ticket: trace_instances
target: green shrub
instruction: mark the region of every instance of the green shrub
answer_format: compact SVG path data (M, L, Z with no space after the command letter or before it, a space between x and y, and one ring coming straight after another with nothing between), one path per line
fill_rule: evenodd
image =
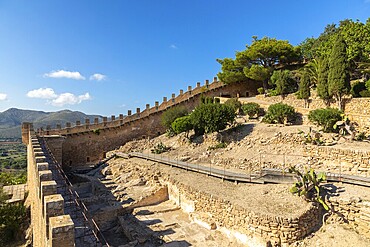
M368 91L370 91L370 80L369 80L365 82L365 85Z
M3 186L10 185L25 184L27 181L27 173L25 172L9 173L11 172L0 172L0 185L5 185Z
M352 86L350 91L353 97L361 97L360 92L365 91L363 90L367 91L366 88L366 86L364 82L355 82Z
M224 142L221 142L215 145L211 146L210 145L207 149L208 151L222 148L226 148L227 146L228 145Z
M242 105L240 101L236 98L230 98L232 99L228 99L225 103L225 105L227 105L233 108L235 112L239 111Z
M322 109L317 109L309 112L308 119L312 122L319 126L323 127L323 131L326 132L337 132L334 128L334 124L335 126L336 122L342 120L342 116L341 116L343 112L337 109L331 108L320 108Z
M201 104L192 112L190 116L192 124L193 124L196 135L200 135L206 133L210 133L222 130L226 128L228 124L232 124L235 120L236 114L233 108L227 105L223 104Z
M370 97L370 91L366 90L362 90L364 91L360 91L359 94L361 97Z
M156 145L154 147L151 151L153 154L160 154L168 151L172 149L171 148L165 145L161 142L159 143Z
M178 107L174 107L167 110L162 114L161 119L162 125L168 129L170 129L172 124L177 118L187 115L188 113L187 109L185 107L177 106Z
M188 132L192 129L193 129L193 126L191 121L190 116L184 116L179 118L178 118L173 122L171 126L173 131L177 134L184 132L186 132L188 136Z
M261 87L257 89L257 92L260 94L264 94L264 89L265 88Z
M21 231L25 228L25 224L27 224L27 209L23 204L19 203L13 203L11 204L6 202L7 196L3 192L1 187L0 189L0 246L9 246L12 241L19 239L19 235L22 235Z
M295 120L296 114L294 107L291 106L283 103L277 103L269 106L266 114L264 118L263 119L264 122L271 123L280 123L291 122Z
M249 116L249 118L251 118L258 115L261 109L259 104L254 102L249 102L245 104L243 104L241 108L242 108L243 112Z
M97 135L101 134L100 133L100 129L95 129L91 131L93 132L93 133Z

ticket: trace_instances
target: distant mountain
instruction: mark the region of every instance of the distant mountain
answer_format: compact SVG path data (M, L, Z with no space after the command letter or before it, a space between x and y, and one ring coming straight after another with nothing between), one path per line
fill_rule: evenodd
M49 125L53 128L55 128L57 124L62 124L60 125L65 126L66 122L71 122L72 124L78 121L84 122L86 118L90 118L90 122L93 122L94 118L102 119L102 116L96 115L87 115L81 112L77 111L63 110L55 112L45 112L41 111L25 110L14 108L9 109L0 113L0 139L6 139L21 138L21 126L22 122L33 122L34 128L45 127Z

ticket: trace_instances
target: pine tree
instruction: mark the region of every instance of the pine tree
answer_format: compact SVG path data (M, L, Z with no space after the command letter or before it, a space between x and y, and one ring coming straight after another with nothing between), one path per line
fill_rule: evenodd
M318 65L318 70L317 89L317 93L320 98L324 100L324 101L328 106L329 100L333 97L329 94L328 87L328 75L329 67L328 58L324 57L323 57L319 60Z
M350 82L349 65L347 61L346 45L341 35L338 35L333 47L329 60L328 86L329 95L333 95L336 100L337 100L339 109L342 110L342 97L350 92Z

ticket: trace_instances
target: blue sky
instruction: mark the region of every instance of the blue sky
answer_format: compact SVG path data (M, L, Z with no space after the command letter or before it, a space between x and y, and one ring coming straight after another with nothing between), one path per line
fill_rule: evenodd
M0 112L12 107L37 110L54 111L64 109L79 110L90 114L111 115L126 114L128 109L144 108L146 103L153 105L155 101L161 101L164 96L170 97L172 93L178 94L180 89L186 90L188 85L195 86L196 82L204 83L205 79L212 79L220 69L220 65L216 62L216 58L233 57L236 51L244 50L246 44L250 44L253 35L260 37L267 36L287 40L295 46L308 37L317 37L328 23L336 23L347 18L365 22L370 16L370 0L280 1L243 1L197 0L177 1L173 0L99 1L90 0L82 1L42 1L0 0Z

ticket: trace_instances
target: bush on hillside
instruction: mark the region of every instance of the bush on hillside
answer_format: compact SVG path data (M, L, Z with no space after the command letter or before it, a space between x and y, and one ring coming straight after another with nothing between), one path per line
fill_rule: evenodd
M221 130L225 129L228 125L233 123L235 120L236 114L233 108L227 105L223 104L201 104L192 112L190 116L192 124L193 124L196 135L200 135L206 133L210 133Z
M154 149L151 149L151 152L154 154L160 154L171 150L171 147L166 146L166 145L161 142L159 143L152 148Z
M162 125L168 129L172 129L171 128L172 123L178 118L187 115L188 113L187 109L184 107L176 106L178 107L174 107L167 110L163 113L161 119Z
M193 126L191 121L190 116L185 116L178 118L173 122L171 126L173 131L177 134L179 134L183 132L186 132L186 136L188 136L188 132L193 129Z
M248 118L252 118L256 116L258 117L258 115L261 110L260 105L257 103L253 102L249 102L247 103L242 105L241 109L242 109L245 115L246 114L250 117Z
M364 82L356 82L352 85L350 93L351 91L351 93L354 98L359 97L363 97L360 94L360 92L364 91L368 91L366 90L366 86Z
M277 103L269 106L266 114L264 118L263 119L264 122L271 123L278 123L282 124L288 122L292 122L294 121L296 117L296 113L294 107L291 106L283 103Z
M331 108L320 108L322 109L317 109L309 112L308 119L312 122L319 126L323 127L323 131L326 132L335 132L338 131L334 129L334 124L335 126L336 122L342 120L342 116L341 116L343 112L337 109Z
M359 95L362 97L370 97L370 91L366 90L363 90L359 92Z
M239 109L240 111L242 105L240 101L236 98L232 98L228 99L225 103L225 105L227 105L233 108L235 112L239 112Z

